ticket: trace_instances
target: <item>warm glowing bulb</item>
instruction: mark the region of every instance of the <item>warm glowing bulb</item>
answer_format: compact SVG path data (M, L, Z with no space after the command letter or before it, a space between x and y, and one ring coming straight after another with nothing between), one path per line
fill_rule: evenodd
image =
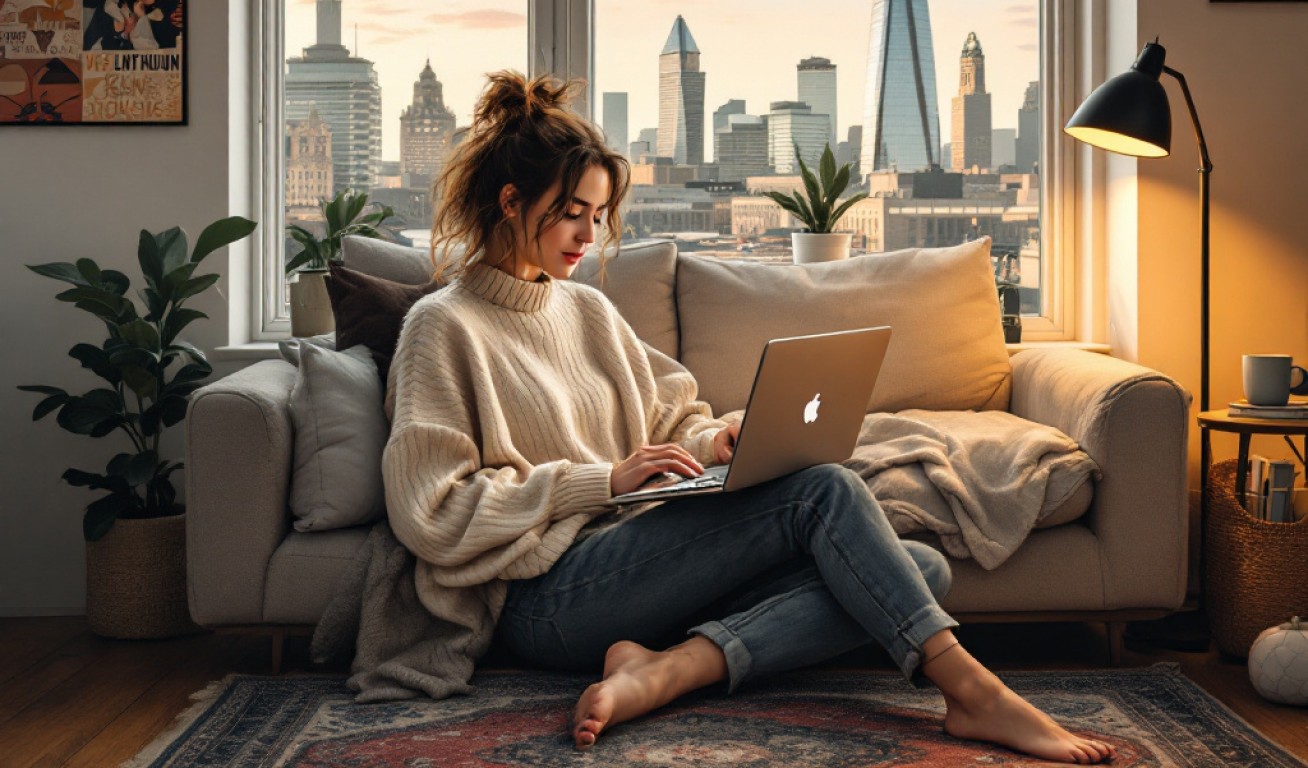
M1112 131L1090 127L1079 126L1065 128L1065 132L1082 142L1113 152L1133 156L1155 158L1169 155L1169 151L1155 144Z

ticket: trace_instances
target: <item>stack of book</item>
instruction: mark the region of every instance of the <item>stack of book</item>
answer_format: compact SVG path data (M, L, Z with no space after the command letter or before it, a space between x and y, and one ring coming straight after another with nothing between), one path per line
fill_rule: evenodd
M1242 399L1228 404L1228 415L1232 417L1301 420L1308 420L1308 400L1291 400L1284 406L1271 406L1253 405Z
M1293 460L1270 460L1254 454L1249 460L1246 488L1246 508L1255 518L1271 522L1294 522L1302 515L1296 508L1296 498L1295 479L1297 474Z

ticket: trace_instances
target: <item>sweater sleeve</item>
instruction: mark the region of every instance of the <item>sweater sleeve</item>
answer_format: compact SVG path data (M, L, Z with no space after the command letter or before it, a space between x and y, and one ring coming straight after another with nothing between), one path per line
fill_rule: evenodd
M646 407L648 444L674 443L679 444L704 465L717 463L713 453L713 438L727 423L713 417L711 406L697 399L698 385L692 373L677 361L640 340L610 302L608 306L614 325L619 331L631 369L649 390L649 401Z
M442 568L457 568L465 575L487 580L500 577L513 563L533 555L552 560L562 553L536 551L559 538L546 535L555 522L578 515L594 516L608 510L604 503L611 497L611 464L584 464L560 460L534 465L519 462L502 466L484 466L481 446L492 439L503 445L510 437L506 434L483 435L484 425L476 416L480 398L494 399L494 383L474 359L479 345L466 341L450 323L434 323L428 311L406 321L393 366L392 431L382 460L389 519L397 538L420 559Z

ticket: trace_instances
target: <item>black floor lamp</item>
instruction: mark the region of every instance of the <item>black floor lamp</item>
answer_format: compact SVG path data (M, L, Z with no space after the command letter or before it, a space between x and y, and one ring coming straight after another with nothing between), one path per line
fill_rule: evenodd
M1103 83L1080 105L1064 127L1066 133L1083 142L1121 154L1150 158L1170 155L1171 112L1167 93L1159 79L1164 72L1178 80L1184 96L1194 130L1200 158L1201 248L1201 360L1200 412L1209 410L1209 232L1210 214L1209 177L1212 167L1195 106L1184 75L1165 65L1165 49L1155 41L1145 45L1130 70ZM1179 650L1206 650L1209 635L1201 621L1199 626L1149 638L1166 642ZM1211 458L1205 444L1200 466L1209 466ZM1207 476L1201 478L1201 501L1206 498ZM1201 542L1200 551L1201 591L1204 553Z

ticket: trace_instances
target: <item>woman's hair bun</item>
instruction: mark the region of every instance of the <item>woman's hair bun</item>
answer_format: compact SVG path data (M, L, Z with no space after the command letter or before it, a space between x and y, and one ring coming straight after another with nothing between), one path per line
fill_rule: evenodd
M488 74L488 82L477 104L474 117L474 126L487 127L511 123L523 118L536 118L550 111L564 108L574 100L577 82L565 83L550 75L541 75L528 80L520 73L510 69Z

